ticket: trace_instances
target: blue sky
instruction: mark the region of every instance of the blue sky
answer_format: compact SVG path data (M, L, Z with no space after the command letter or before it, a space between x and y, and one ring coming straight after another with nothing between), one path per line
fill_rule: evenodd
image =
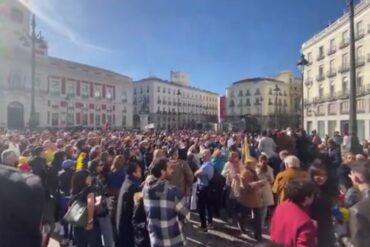
M345 0L33 0L34 9L38 17L38 28L42 30L49 43L50 55L105 68L127 75L136 80L152 75L167 79L171 70L184 71L190 74L191 85L214 91L221 94L225 93L225 88L233 82L246 77L276 75L280 70L291 69L298 75L296 65L301 44L332 21L339 17L345 9Z

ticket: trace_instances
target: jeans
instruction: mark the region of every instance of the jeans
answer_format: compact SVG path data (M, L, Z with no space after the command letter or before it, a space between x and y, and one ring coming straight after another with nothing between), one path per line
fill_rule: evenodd
M88 231L84 228L82 227L75 227L74 230L74 240L76 247L103 247L101 240L101 236L100 231L98 224L94 223L93 229L92 229Z
M199 187L197 192L198 200L198 209L202 228L206 228L207 227L206 214L207 212L208 220L208 224L212 224L213 218L213 207L208 197L208 187L202 188Z
M261 228L263 229L265 226L266 219L268 210L268 208L269 207L265 206L260 209L261 215Z
M108 214L107 216L103 217L97 217L100 228L101 233L103 238L104 243L103 244L104 247L114 247L115 245L113 231L112 223L110 218Z
M226 187L225 205L226 205L227 218L234 221L237 217L238 211L238 204L235 198L231 198L230 195L230 191L231 191L230 187Z
M72 227L66 222L63 219L64 216L68 210L68 204L70 200L70 197L66 197L62 195L61 195L59 199L60 213L61 213L60 217L61 221L61 224L63 228L64 238L67 239L72 239Z

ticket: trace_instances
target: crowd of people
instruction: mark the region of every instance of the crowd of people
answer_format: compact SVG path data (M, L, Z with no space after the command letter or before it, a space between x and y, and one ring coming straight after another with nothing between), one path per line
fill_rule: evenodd
M228 225L238 227L240 234L247 234L257 242L264 242L278 246L354 246L368 246L370 235L370 164L368 157L370 146L365 142L360 153L350 153L347 139L336 132L332 138L321 139L314 130L310 135L303 130L284 129L259 133L234 132L222 133L185 130L172 132L103 130L55 131L28 131L20 132L0 131L0 196L2 200L0 207L0 246L40 246L47 247L51 236L59 235L62 246L91 247L147 247L187 246L183 226L189 222L191 212L200 219L198 231L203 234L215 228L213 218L218 218ZM264 235L269 235L272 241L267 241Z

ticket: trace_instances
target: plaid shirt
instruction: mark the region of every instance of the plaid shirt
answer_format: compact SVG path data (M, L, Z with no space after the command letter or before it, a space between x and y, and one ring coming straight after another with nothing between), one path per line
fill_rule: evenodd
M143 189L145 210L147 214L148 228L151 244L152 247L180 247L185 246L185 239L182 230L182 225L179 218L190 218L190 211L185 206L185 198L182 197L176 187L172 185L171 186L167 180L155 180L157 181L147 182Z

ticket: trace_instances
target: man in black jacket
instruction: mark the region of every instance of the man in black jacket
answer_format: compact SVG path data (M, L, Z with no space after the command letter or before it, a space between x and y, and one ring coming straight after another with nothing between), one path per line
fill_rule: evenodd
M13 167L0 165L0 196L1 200L0 207L0 246L12 246L33 247L37 247L41 246L41 232L40 230L44 197L44 193L39 178L31 174L20 173L18 170Z
M134 195L139 189L142 171L140 166L138 162L134 162L128 165L127 171L127 175L125 180L120 190L118 199L116 219L117 224L118 240L117 247L134 247L134 234L132 222L132 218L134 209Z

